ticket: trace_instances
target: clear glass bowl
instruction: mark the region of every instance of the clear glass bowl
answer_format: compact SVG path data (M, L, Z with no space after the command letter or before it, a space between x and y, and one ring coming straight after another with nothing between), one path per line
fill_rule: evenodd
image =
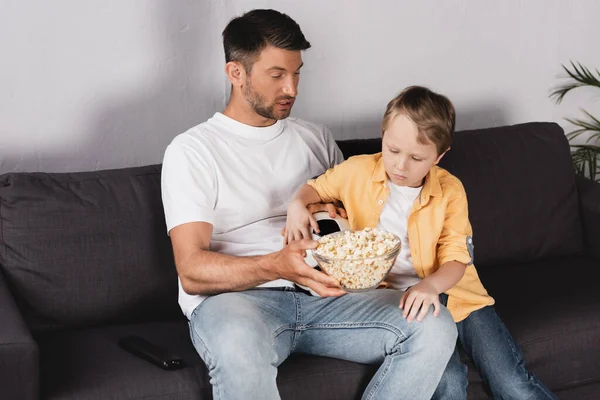
M394 237L397 243L391 250L384 254L378 256L366 258L334 258L325 256L319 253L318 248L312 251L312 255L319 265L321 269L329 275L337 279L344 290L350 292L359 292L371 290L377 288L385 279L393 266L401 248L401 241L399 237L388 232L386 233ZM333 237L344 235L344 231L342 231L323 236Z

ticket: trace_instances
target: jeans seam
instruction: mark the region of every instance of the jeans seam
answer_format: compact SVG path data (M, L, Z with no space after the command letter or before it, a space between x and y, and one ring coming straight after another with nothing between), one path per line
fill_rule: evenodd
M381 374L379 374L378 380L374 383L373 387L370 391L365 399L365 400L369 400L374 398L375 395L386 375L389 370L392 361L390 358L386 357L384 361L383 369L381 370Z
M327 329L336 328L341 329L364 328L381 328L386 329L392 332L404 340L408 337L400 330L396 327L390 324L383 322L354 322L352 323L337 323L315 324L308 324L303 326L302 330L315 329Z
M292 292L293 296L296 307L296 319L294 327L293 325L294 334L292 344L290 347L290 354L293 353L297 345L298 337L301 333L299 329L302 319L302 309L298 294L296 292Z
M195 336L197 340L204 350L206 360L204 361L208 369L210 370L213 363L212 357L208 348L197 331L195 329L194 325L190 320L190 325L193 331L193 336ZM211 383L214 391L216 395L216 400L221 398L219 391L219 387L216 381L213 385L211 381ZM215 379L212 375L210 379ZM196 342L195 341L192 337L192 341ZM191 314L193 315L196 310Z

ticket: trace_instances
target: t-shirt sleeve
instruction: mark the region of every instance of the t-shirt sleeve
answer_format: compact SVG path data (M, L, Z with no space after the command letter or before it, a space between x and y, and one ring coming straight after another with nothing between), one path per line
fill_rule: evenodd
M163 160L161 176L161 192L167 229L167 233L176 226L190 222L206 222L214 225L214 211L217 195L217 187L216 172L210 158L180 142L173 142L166 149Z
M324 127L325 142L327 146L329 161L328 167L331 168L345 160L342 152L337 144L333 135L331 131L326 127Z

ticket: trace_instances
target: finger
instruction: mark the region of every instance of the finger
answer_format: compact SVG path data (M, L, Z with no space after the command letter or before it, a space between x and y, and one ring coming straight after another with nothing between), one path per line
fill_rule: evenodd
M304 239L311 239L312 237L312 236L311 232L310 227L305 227L307 228L302 229L302 235Z
M314 249L319 246L318 245L318 241L310 239L301 239L303 240L295 241L292 245L292 250L299 250Z
M312 214L325 210L325 207L323 203L312 203L307 206L307 210Z
M334 205L330 203L329 203L325 205L326 209L326 210L331 218L335 218L337 215L336 209Z
M408 292L404 292L404 293L401 298L400 301L399 307L400 309L404 309L405 306L404 306L406 299L408 295Z
M309 219L310 226L311 226L313 230L317 233L320 233L319 226L317 221L312 214L310 214Z
M317 293L320 297L338 297L347 293L341 289L337 288L333 288L323 285L318 282L308 279L303 281L302 285L310 288Z
M417 317L417 321L421 322L427 316L431 304L428 302L423 302L422 307L421 305L420 311Z
M439 301L439 299L435 299L437 300L433 302L434 310L433 315L437 317L439 314L441 310L441 304Z
M310 270L307 270L303 277L316 282L322 285L332 288L340 288L340 284L336 279L329 275L323 272L317 270L311 267Z
M407 318L415 300L415 296L411 293L413 292L409 292L405 302L405 306L403 308L403 317L406 318Z
M282 228L284 229L281 229L281 236L286 236L286 228Z
M409 314L407 318L407 322L412 322L416 317L422 306L422 300L418 299L417 299L413 303Z
M337 213L343 218L347 218L347 214L345 209L340 207L337 207Z

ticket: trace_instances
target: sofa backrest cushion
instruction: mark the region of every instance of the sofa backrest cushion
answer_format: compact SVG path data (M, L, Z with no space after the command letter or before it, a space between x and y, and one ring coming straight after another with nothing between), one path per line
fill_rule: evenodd
M568 142L561 127L557 123L533 122L515 125L456 132L451 149L441 160L440 165L461 179L466 190L469 204L469 217L472 224L476 266L522 263L564 256L580 254L583 250L583 243L575 179ZM373 152L381 151L381 138L375 138L366 143L351 141L338 142L346 157L359 153L363 148Z
M90 326L110 323L177 318L181 316L177 301L177 278L170 242L166 232L160 192L160 166L146 166L94 172L64 173L9 173L0 177L0 265L31 328L35 331Z

